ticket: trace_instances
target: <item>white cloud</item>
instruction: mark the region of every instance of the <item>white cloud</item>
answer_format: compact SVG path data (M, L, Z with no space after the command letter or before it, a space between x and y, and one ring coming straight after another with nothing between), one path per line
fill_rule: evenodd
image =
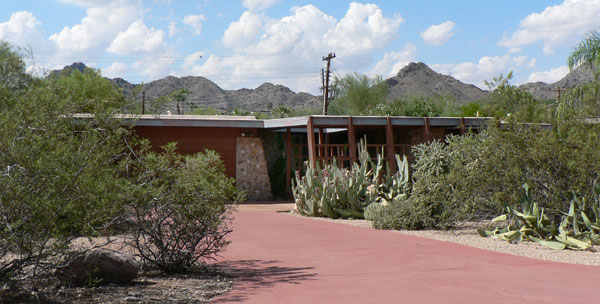
M351 3L348 8L344 17L338 20L332 16L325 13L313 5L308 5L290 8L290 15L279 18L270 18L259 12L245 11L237 21L230 23L221 40L224 46L231 49L236 56L231 57L209 56L203 64L184 68L194 75L200 75L208 77L228 88L243 86L254 87L265 81L280 83L284 83L293 90L300 90L315 93L320 83L320 70L323 64L321 57L333 51L339 56L333 62L335 68L338 73L365 68L372 63L371 52L385 47L399 35L399 29L403 20L400 15L384 16L378 5ZM391 54L389 60L393 60L398 54ZM295 73L295 77L289 78L290 73ZM232 75L225 78L218 78L223 75Z
M327 34L323 37L329 46L335 49L340 49L349 53L362 54L366 52L385 45L398 35L399 26L404 21L400 15L396 15L391 18L384 17L381 10L376 4L363 4L352 2L346 14L337 24L334 28L329 30Z
M385 53L383 59L377 62L373 68L369 72L370 75L380 75L385 78L395 76L398 72L398 71L411 62L415 61L415 54L418 48L413 44L408 42L401 51L395 52L394 51Z
M259 11L264 10L271 6L280 0L243 0L243 6L247 8L248 10L253 11Z
M153 28L149 28L144 24L142 20L137 20L128 27L126 31L120 32L107 49L108 52L121 55L142 52L155 52L166 49L167 45L164 41L164 32L161 30L157 30Z
M560 46L571 46L578 42L584 33L598 26L598 20L600 17L600 0L566 0L561 4L552 6L545 8L541 13L534 13L529 15L520 21L519 28L509 36L505 35L498 43L500 46L512 48L533 44L542 41L544 53L549 54L553 53L554 48Z
M0 40L8 41L17 46L24 47L31 44L32 48L41 44L44 39L39 28L40 23L32 13L27 11L19 11L11 14L10 19L6 22L0 24Z
M80 24L64 27L61 31L50 36L50 40L54 42L63 56L69 56L86 53L87 55L94 52L100 52L106 48L115 38L121 32L125 30L134 22L141 19L143 10L140 3L136 1L82 1L68 0L69 3L78 3L83 6L100 5L90 7L86 9L87 16L82 19Z
M560 66L560 67L549 69L551 70L544 71L531 73L526 82L537 82L539 81L547 83L553 83L558 81L568 74L569 70L567 66Z
M123 78L125 73L128 69L128 65L122 62L115 61L111 66L101 69L103 77L113 78L117 78L118 77Z
M513 57L512 60L513 63L520 67L521 66L526 62L527 58L527 56L525 55L518 55L520 56Z
M170 69L175 60L175 55L172 50L168 50L163 53L157 53L149 54L145 55L142 59L138 60L133 63L132 67L140 73L140 75L146 76L152 79L154 79L168 75L173 74Z
M245 11L241 16L239 20L231 23L224 33L222 40L225 46L236 48L246 46L254 42L262 30L263 17L257 14L252 13L249 11Z
M483 89L487 89L484 84L484 80L489 80L501 74L505 74L516 67L514 58L507 54L508 55L491 57L489 56L482 57L477 63L469 62L465 62L457 64L435 64L430 67L439 73L449 75L463 82L473 84Z
M169 32L169 37L172 37L178 34L180 31L177 27L177 22L175 21L171 21L169 24L168 28Z
M57 0L64 3L71 4L83 7L101 7L115 5L127 5L137 3L139 4L139 0Z
M537 60L536 58L533 58L529 61L528 66L530 68L534 68L536 64Z
M197 14L199 15L188 15L184 17L183 22L185 24L193 28L194 30L194 34L197 35L201 35L202 31L202 21L203 21L207 20L205 16L201 14Z
M437 25L432 25L426 30L420 33L420 37L421 36L425 43L432 45L442 45L446 43L453 35L452 29L453 31L455 24L453 21L447 21Z

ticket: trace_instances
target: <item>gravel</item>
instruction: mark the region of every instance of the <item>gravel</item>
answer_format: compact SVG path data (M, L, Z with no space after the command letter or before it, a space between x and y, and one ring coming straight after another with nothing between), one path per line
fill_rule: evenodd
M482 237L476 232L476 228L485 225L480 223L468 223L454 230L445 231L435 230L422 230L418 231L406 230L399 230L394 232L404 234L418 236L443 241L460 244L483 249L543 260L575 264L600 266L600 250L599 246L595 246L589 251L555 250L542 246L534 242L522 242L517 244L513 244L497 239L489 237L487 238ZM307 217L314 220L320 220L366 228L367 229L373 229L370 221L361 220L336 219ZM289 213L295 216L300 216L295 213Z

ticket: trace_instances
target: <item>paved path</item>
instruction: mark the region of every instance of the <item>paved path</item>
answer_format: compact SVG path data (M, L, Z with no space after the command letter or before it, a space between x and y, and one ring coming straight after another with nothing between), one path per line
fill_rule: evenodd
M234 231L231 236L232 243L224 253L221 263L228 264L238 276L234 290L218 299L218 303L457 303L600 303L600 267L575 265L537 260L479 249L456 244L390 232L292 216L277 211L289 210L291 205L245 205L235 214Z

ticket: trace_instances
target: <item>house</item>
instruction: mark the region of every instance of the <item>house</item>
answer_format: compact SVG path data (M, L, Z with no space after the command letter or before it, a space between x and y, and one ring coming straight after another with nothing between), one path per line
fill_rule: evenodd
M134 120L134 129L139 136L149 139L155 148L174 141L178 142L178 153L191 154L210 149L220 154L226 168L226 174L235 179L238 188L247 191L248 200L268 200L273 198L273 194L289 193L291 179L295 171L301 169L305 161L315 164L321 161L329 162L335 160L341 166L348 166L357 159L357 145L361 139L366 139L370 155L382 154L386 159L393 159L394 154L406 155L411 159L410 150L411 146L435 139L442 139L449 134L460 134L469 129L479 129L485 127L488 118L472 117L403 117L359 116L310 116L274 119L257 119L245 116L152 115L137 115ZM273 191L275 183L281 186L279 191ZM391 161L389 166L395 171L395 162ZM273 163L281 164L276 168ZM285 162L285 167L280 163Z

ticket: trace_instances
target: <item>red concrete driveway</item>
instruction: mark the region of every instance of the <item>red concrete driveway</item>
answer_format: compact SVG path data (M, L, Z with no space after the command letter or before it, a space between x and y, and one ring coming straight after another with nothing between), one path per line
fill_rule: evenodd
M457 303L600 303L600 267L567 264L537 260L479 249L456 244L390 232L292 216L276 211L289 209L291 205L251 205L242 207L235 213L234 230L231 236L232 243L223 254L220 263L229 265L237 276L233 291L217 299L218 303Z

